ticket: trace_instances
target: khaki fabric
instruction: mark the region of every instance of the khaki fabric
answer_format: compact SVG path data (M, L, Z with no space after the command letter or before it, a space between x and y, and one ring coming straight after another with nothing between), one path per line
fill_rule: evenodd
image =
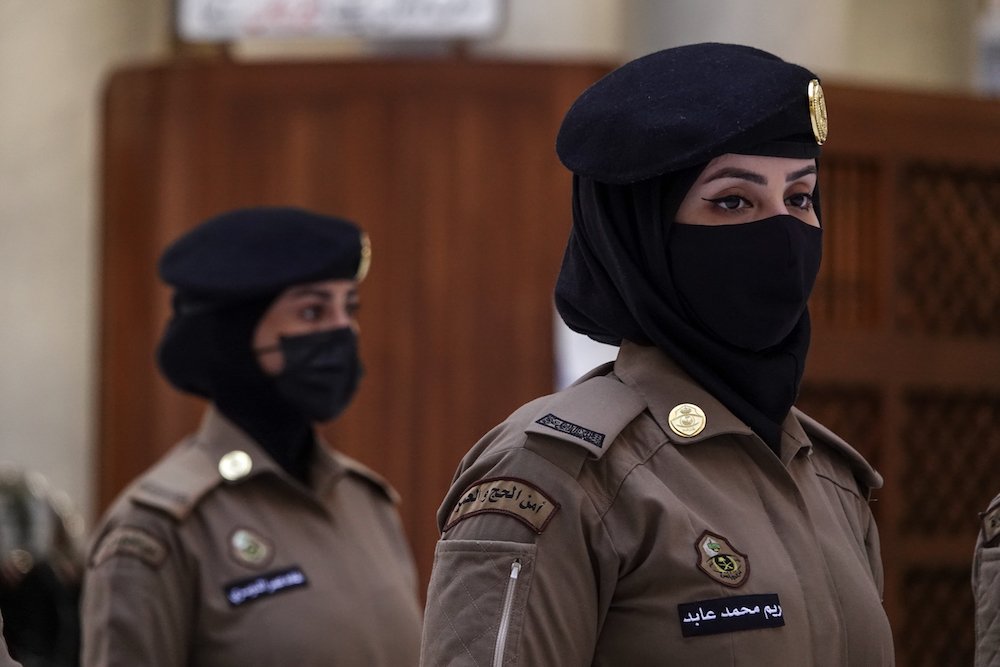
M975 548L972 573L972 585L975 604L975 667L1000 667L1000 494L990 504L982 516L982 523Z
M345 456L320 445L311 470L312 490L287 476L263 450L218 413L210 409L198 433L172 450L162 461L133 483L112 506L96 531L85 576L82 609L84 666L227 666L268 665L404 667L417 664L421 621L414 564L395 507L394 492L377 475ZM220 475L220 462L230 478Z
M11 658L3 634L3 619L0 615L0 667L21 667L20 663Z
M428 666L613 666L767 665L880 667L894 664L892 637L881 602L882 574L877 533L868 505L869 491L882 480L847 444L796 410L787 420L779 458L745 426L656 349L624 343L617 361L560 393L529 403L484 437L463 460L437 518L444 532L438 544L425 613L421 664ZM684 403L700 407L706 418L703 430L687 437L670 427L672 408Z

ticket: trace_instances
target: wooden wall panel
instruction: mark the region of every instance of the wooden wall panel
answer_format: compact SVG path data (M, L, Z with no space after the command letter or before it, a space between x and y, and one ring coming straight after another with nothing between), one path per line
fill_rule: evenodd
M102 355L99 504L102 509L123 486L196 425L203 405L174 391L155 373L154 347L169 313L166 290L155 280L155 259L170 240L209 215L238 205L300 205L355 219L369 232L373 245L373 268L362 288L361 349L367 372L354 405L326 431L335 446L383 472L404 496L401 511L425 581L429 573L436 533L434 515L460 457L486 431L524 401L552 390L551 294L570 220L570 178L554 156L554 137L562 115L576 94L605 71L603 67L425 61L385 61L312 64L181 63L120 71L109 82L105 123Z

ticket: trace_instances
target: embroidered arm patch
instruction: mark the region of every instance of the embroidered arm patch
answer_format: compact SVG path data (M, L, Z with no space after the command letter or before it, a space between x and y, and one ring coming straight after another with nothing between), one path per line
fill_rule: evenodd
M127 526L123 526L114 529L104 536L91 561L91 566L94 567L113 557L129 557L136 558L154 569L158 569L165 560L168 550L163 541L143 529Z
M995 542L998 535L1000 535L1000 505L990 510L982 515L982 525L981 527L983 544L987 546L992 546Z
M527 525L538 534L542 533L545 527L559 508L558 504L536 487L518 478L492 478L478 481L465 490L453 509L443 530L445 532L462 520L484 513L499 513L514 517Z

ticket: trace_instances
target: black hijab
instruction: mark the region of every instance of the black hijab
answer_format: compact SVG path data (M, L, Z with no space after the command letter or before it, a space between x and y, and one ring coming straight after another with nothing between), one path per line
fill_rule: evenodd
M680 203L705 166L700 164L668 175L625 185L612 185L576 175L573 182L573 225L555 292L556 306L567 326L600 342L617 345L623 340L658 347L776 450L779 445L782 422L796 398L803 371L810 338L809 312L805 310L789 334L777 345L755 353L719 340L692 318L674 282L667 249Z
M278 391L272 378L264 374L252 349L252 340L256 326L276 296L233 302L206 302L179 292L174 299L174 316L168 326L158 351L158 360L162 373L178 388L211 400L220 412L262 446L277 463L294 477L308 485L308 472L315 441L312 424L300 411L286 401Z
M735 44L701 43L661 50L626 63L585 90L566 113L555 145L561 162L573 172L573 225L555 292L556 307L569 328L605 343L618 344L623 340L658 347L776 450L780 441L781 425L796 397L809 344L810 322L804 303L819 264L819 232L802 232L791 217L747 224L740 232L676 225L675 217L681 202L709 161L724 154L766 155L800 159L818 158L827 134L826 108L819 80L811 71L758 49ZM734 297L725 285L742 286L739 275L761 275L746 259L768 256L776 240L789 248L786 273L762 276L778 285L791 275L791 300L759 298L765 309L784 309L783 327L762 346L737 345L698 315L698 308L711 307L716 324L720 316L728 332L762 324L742 315L730 322L728 307L718 296ZM696 256L686 249L705 250L730 282L707 289L718 274L685 272L681 266ZM741 259L741 269L725 267L724 257ZM818 187L813 194L813 205L819 217Z

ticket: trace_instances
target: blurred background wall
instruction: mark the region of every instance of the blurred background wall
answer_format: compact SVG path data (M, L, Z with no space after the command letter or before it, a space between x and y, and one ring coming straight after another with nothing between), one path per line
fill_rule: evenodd
M98 255L98 136L103 82L116 66L173 57L183 50L173 41L169 0L0 0L0 323L0 458L46 474L53 486L65 490L88 522L93 521L96 384L97 289L101 267ZM925 90L972 91L976 67L976 27L983 0L546 0L509 0L504 31L496 37L463 47L468 58L583 60L613 63L662 47L703 40L736 41L758 46L810 67L829 80ZM299 44L261 41L234 45L235 57L253 59L306 55L327 57L376 52L389 54L392 48L353 41Z
M65 490L89 520L92 506L92 463L95 399L98 256L97 157L101 87L109 70L125 63L165 57L168 53L168 5L162 0L1 0L0 5L0 314L0 458L46 474L53 486Z

